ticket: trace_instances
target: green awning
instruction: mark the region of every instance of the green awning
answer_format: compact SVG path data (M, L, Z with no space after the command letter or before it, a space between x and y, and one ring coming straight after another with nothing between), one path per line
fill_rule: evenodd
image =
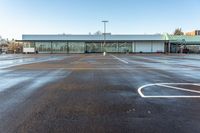
M177 43L182 44L186 43L184 44L200 44L200 36L194 36L180 35L165 35L166 40L167 40L172 43Z

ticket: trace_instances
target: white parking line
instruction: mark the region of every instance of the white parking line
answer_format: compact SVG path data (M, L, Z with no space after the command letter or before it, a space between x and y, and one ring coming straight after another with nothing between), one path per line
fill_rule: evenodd
M158 86L167 87L165 88L170 88L178 90L187 91L189 92L200 93L200 91L197 91L183 88L171 86L165 85L159 84L161 85L156 85ZM194 85L193 83L192 85Z
M113 58L117 59L122 62L126 64L128 64L130 63L126 61L117 57L113 55L110 56L115 57Z
M58 69L71 70L159 70L174 71L178 72L181 71L189 71L187 72L195 70L200 70L200 69L177 69L177 68L175 69L171 68L173 69L168 69L162 68L158 69L160 68L128 68L112 67L106 67L108 68L104 67L98 67L100 68L90 67L86 68L85 66L85 68L77 67L78 68L68 67L69 68L65 67L54 67L50 68L44 68L47 70L52 70L56 69L60 68ZM40 68L35 68L37 67L33 68L23 67L20 66L21 70L22 68L25 69L42 69ZM99 63L100 66L102 63ZM93 63L91 64L95 64L97 63ZM104 64L108 64L110 63L106 63ZM73 64L75 63L70 63Z
M144 98L200 98L200 95L192 96L194 95L188 96L190 95L158 95L146 96L142 93L142 89L146 88L147 87L156 86L160 86L169 88L183 91L191 92L196 93L200 93L200 91L197 91L183 88L171 86L169 85L187 85L200 86L200 83L156 83L154 84L148 84L140 87L138 90L139 95Z
M193 84L196 86L200 86L200 84Z
M200 98L200 96L187 96L183 95L185 96L173 95L175 96L145 96L142 98Z

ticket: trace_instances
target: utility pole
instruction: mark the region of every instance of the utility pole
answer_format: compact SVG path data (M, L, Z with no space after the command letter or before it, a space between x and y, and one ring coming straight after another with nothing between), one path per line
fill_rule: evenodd
M104 47L106 44L106 24L110 21L105 20L101 21L104 23ZM103 52L103 51L102 50L102 52ZM105 51L104 50L104 52L105 52Z

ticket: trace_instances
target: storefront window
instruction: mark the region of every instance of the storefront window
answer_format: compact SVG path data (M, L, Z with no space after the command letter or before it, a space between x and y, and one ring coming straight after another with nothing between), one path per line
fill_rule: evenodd
M23 47L26 48L34 48L35 47L34 42L24 42Z
M120 43L118 44L119 48L118 47L119 51L120 52L132 52L132 43L128 42L122 42L124 43Z
M51 53L51 42L35 42L36 50L37 51L40 53Z
M99 43L86 43L86 53L97 53L101 52L101 45L103 44Z
M68 46L67 42L52 42L52 49L53 53L68 53Z
M103 44L103 51L108 52L118 52L118 44L116 43L112 43L108 42L110 43L107 42L106 44Z
M69 53L85 53L85 43L83 42L69 42L68 45L69 49Z

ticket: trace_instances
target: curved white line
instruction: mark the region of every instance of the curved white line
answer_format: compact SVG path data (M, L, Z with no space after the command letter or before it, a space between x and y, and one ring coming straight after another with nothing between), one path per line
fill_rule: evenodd
M138 94L139 93L141 97L145 97L143 93L142 94L142 89L150 86L154 86L156 84L149 84L141 86L138 90Z
M157 86L161 85L159 86L166 85L191 85L200 86L200 83L153 83L155 84L150 84L144 85L138 88L138 92L141 97L146 98L200 98L200 96L146 96L142 93L142 89L146 88L147 87L154 86L158 85ZM184 91L183 89L182 91Z

